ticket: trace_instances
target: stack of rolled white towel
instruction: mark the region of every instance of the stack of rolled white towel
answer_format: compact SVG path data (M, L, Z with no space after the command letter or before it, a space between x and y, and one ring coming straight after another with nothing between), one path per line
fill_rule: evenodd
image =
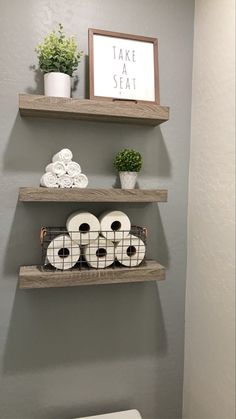
M81 168L80 164L72 160L73 156L71 150L67 149L63 149L55 154L52 159L52 162L46 166L45 172L40 181L40 185L44 187L51 188L86 188L88 184L88 179L86 175L81 172Z
M124 213L120 211L111 211L101 215L99 219L91 213L87 212L77 212L69 216L66 225L68 234L61 234L51 241L47 249L47 260L45 260L58 269L66 270L72 268L78 261L81 254L89 266L96 269L109 267L116 260L126 267L134 267L139 265L145 257L146 247L144 242L138 237L130 233L131 225L129 217Z

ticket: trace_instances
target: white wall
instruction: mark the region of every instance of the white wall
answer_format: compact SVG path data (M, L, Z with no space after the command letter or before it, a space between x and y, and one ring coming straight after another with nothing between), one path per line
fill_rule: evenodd
M192 122L189 193L187 286L186 299L186 327L183 417L190 419L231 419L235 418L234 409L235 379L235 354L234 341L235 326L234 241L234 135L235 113L234 95L235 81L234 67L235 63L234 50L235 39L234 28L235 5L233 0L196 0L194 46L192 111Z

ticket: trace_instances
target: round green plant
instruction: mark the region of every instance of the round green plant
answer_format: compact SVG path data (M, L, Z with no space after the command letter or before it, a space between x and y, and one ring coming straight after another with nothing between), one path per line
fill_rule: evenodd
M142 164L142 157L140 153L139 152L132 149L124 149L117 153L117 154L113 162L116 169L120 172L125 171L134 172L138 172L141 170Z
M77 68L83 53L82 51L78 51L77 44L74 36L66 38L62 24L59 24L57 31L52 31L49 35L45 37L42 43L37 46L35 50L37 53L39 64L40 69L45 73L56 72L67 73L70 77Z

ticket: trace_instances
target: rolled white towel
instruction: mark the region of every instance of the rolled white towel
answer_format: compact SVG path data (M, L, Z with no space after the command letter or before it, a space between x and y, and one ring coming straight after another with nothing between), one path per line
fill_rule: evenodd
M66 164L70 162L72 160L73 156L73 155L70 149L65 149L67 148L63 149L59 152L54 155L52 159L53 162L59 161L63 161Z
M46 166L46 172L51 172L59 176L61 176L65 174L66 172L66 166L64 162L62 161L56 161L52 163L51 163Z
M66 172L70 177L74 177L80 175L81 171L81 167L80 166L77 162L72 161L70 162L66 165Z
M40 184L41 186L49 188L58 188L58 180L57 176L53 173L49 172L47 172L41 177Z
M88 179L86 175L81 173L82 174L78 174L80 175L74 177L73 180L73 186L71 187L76 188L86 188L88 184Z
M58 181L59 187L62 188L72 188L73 184L73 179L67 174L65 174L63 175L57 179Z

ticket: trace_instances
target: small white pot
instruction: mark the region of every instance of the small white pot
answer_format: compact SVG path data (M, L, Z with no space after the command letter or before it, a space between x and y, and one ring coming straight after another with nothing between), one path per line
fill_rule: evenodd
M44 74L44 92L45 96L61 97L65 97L70 98L71 96L71 78L69 75L59 72L50 72L52 73L48 73Z
M121 171L123 172L119 172L120 180L121 184L121 188L124 189L134 189L136 184L137 178L138 173L137 172Z

